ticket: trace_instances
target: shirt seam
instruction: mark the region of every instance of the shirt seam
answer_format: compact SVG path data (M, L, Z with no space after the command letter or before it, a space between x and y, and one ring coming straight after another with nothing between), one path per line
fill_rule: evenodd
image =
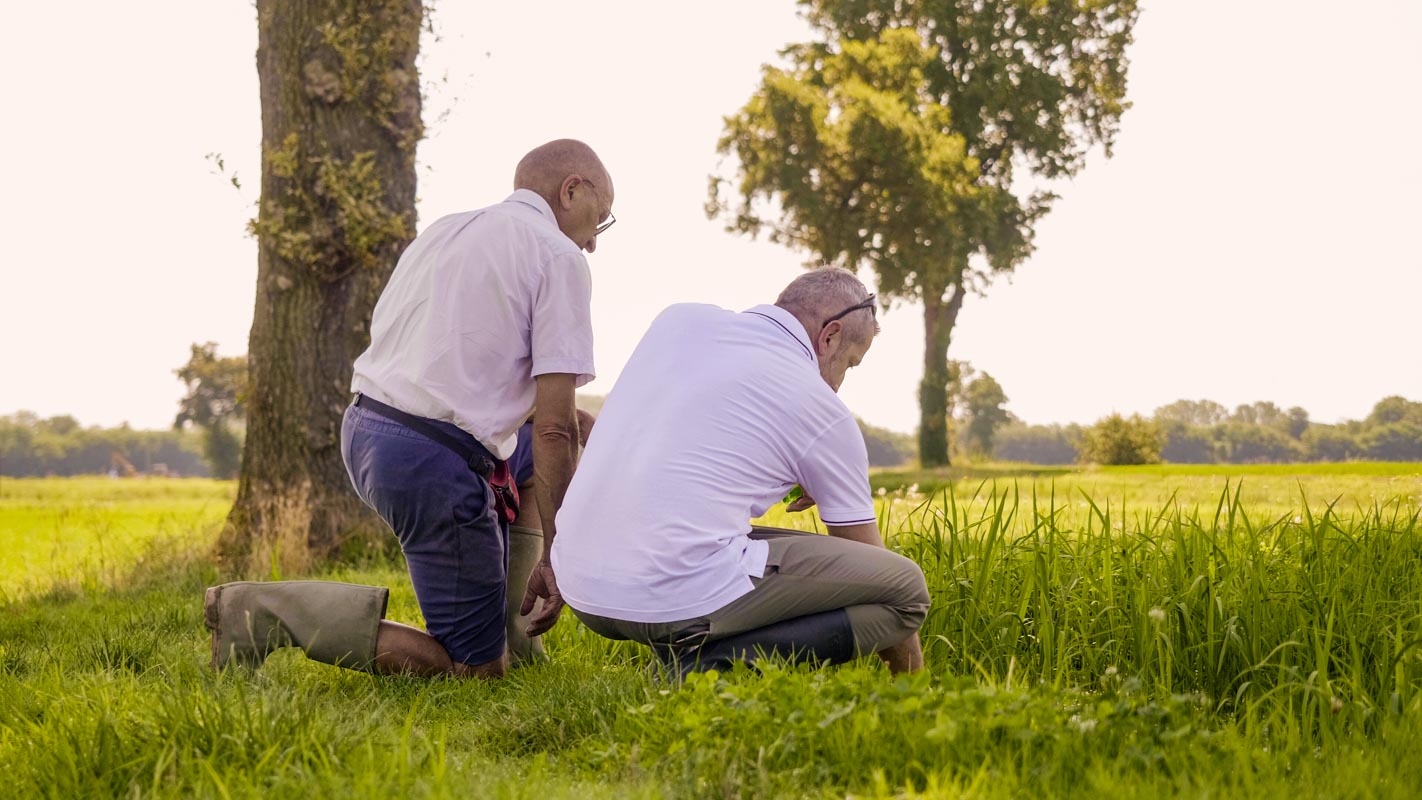
M804 350L811 363L815 362L814 355L801 339L797 336L787 327L783 323L771 316L757 311L752 310L745 313L761 317L770 321L780 328Z

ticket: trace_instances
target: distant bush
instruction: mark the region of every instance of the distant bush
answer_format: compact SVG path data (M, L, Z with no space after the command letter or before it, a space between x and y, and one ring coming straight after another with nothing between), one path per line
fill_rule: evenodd
M1301 436L1306 459L1313 461L1338 462L1361 458L1363 451L1355 436L1342 426L1320 425L1315 423Z
M1126 419L1117 413L1103 419L1083 433L1079 456L1081 462L1108 465L1131 465L1159 463L1165 442L1165 434L1158 425L1135 414Z
M1192 425L1176 419L1168 419L1162 423L1158 418L1157 422L1165 433L1165 444L1161 452L1161 458L1168 463L1213 463L1217 460L1216 445L1210 428Z
M1263 424L1250 424L1231 422L1217 427L1217 435L1224 460L1230 463L1260 463L1297 461L1303 457L1303 448L1283 431L1277 428Z
M1422 424L1415 424L1409 421L1401 421L1375 426L1366 432L1359 443L1367 458L1386 461L1422 461Z
M875 467L891 467L900 466L911 460L916 455L916 438L910 434L901 433L871 425L860 419L856 418L865 442L870 466Z
M1074 464L1078 459L1077 442L1082 434L1079 426L1041 425L1027 425L1019 423L1005 426L996 433L993 455L996 460L1047 465Z

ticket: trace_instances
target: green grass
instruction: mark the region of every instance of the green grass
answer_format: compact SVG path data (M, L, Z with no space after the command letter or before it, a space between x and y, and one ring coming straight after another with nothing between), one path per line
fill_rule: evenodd
M0 560L0 583L17 587L0 618L0 764L10 796L413 797L878 797L1165 796L1415 797L1422 791L1422 539L1416 471L1312 471L1223 474L1154 468L965 480L931 496L887 491L880 507L895 546L923 564L935 602L924 629L927 673L895 680L876 664L699 676L678 687L647 678L647 654L636 646L602 640L566 617L547 641L554 663L520 670L498 683L371 678L279 653L260 672L210 674L199 606L202 587L222 579L202 556L232 486L201 482L5 481L0 487L0 530L9 544L21 530L40 530L77 552L105 552L103 567L63 554ZM392 586L391 617L418 624L418 610L400 564L329 570L324 577ZM776 511L766 521L808 526L813 517ZM115 530L124 534L126 561L114 554Z
M231 482L194 479L174 480L157 479L115 480L99 477L55 479L26 479L0 478L0 532L5 546L0 547L0 602L63 585L86 584L97 586L111 585L134 569L138 559L160 555L162 550L187 550L207 547L230 506L236 486Z

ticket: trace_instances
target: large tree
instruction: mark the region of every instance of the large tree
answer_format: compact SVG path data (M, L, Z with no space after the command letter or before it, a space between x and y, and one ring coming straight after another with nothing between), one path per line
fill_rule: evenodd
M726 215L729 229L752 234L766 230L772 240L806 249L819 259L853 268L872 267L886 306L895 298L922 302L925 316L924 376L920 386L920 457L925 466L948 464L948 345L967 292L984 290L993 273L1011 271L1032 252L1035 222L1049 209L1053 194L1023 189L1024 175L1055 178L1076 173L1093 144L1103 145L1108 156L1125 103L1126 50L1137 13L1135 0L925 0L800 0L822 40L785 49L786 67L766 67L760 88L738 113L728 118L719 151L737 157L740 173L734 191L725 197L725 181L713 175L707 215Z
M250 227L258 241L258 274L254 319L249 342L248 426L239 488L223 544L229 554L261 552L275 542L303 546L318 554L331 552L348 534L375 525L351 489L340 456L340 422L347 403L353 360L368 345L372 309L400 254L414 234L415 146L423 134L420 86L415 62L425 13L420 0L256 0L263 151L260 208Z

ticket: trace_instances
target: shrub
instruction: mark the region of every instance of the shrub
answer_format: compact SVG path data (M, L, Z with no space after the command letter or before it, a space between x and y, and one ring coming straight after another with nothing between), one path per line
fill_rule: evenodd
M1135 414L1128 419L1118 414L1112 414L1084 432L1079 457L1082 462L1109 465L1159 464L1166 437L1158 425Z

